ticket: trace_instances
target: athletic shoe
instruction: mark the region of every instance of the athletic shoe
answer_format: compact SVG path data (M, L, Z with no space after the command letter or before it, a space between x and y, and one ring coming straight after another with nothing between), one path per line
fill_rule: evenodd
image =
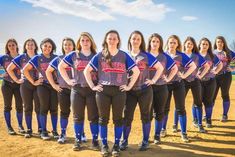
M165 129L162 129L160 133L161 138L162 137L166 137L167 133Z
M85 143L87 142L87 139L85 133L83 133L81 137L81 141Z
M195 117L195 119L193 119L193 123L194 127L198 128L198 121Z
M73 151L77 151L81 150L81 141L80 141L77 139L75 139L75 142L73 147Z
M60 136L59 135L57 131L52 131L52 135L54 139L59 139Z
M38 133L40 136L42 132L42 128L38 128Z
M8 134L11 135L16 135L16 133L12 127L9 127L8 130Z
M190 142L189 141L189 140L186 133L183 133L181 136L182 141L186 143Z
M206 121L207 117L206 119L206 115L204 115L202 119L202 121Z
M228 116L227 115L223 115L221 121L222 122L227 122L228 120Z
M19 126L18 128L18 132L21 134L25 134L25 130L24 130L23 126Z
M142 141L139 145L139 151L146 151L147 150L149 145L148 141Z
M122 140L120 146L120 150L123 151L127 149L128 147L128 141L126 140Z
M32 130L30 129L28 129L25 134L24 136L25 138L29 138L32 137Z
M154 138L154 144L160 144L161 143L160 138L160 136L159 135L155 135Z
M92 143L92 147L91 145L92 150L96 151L100 150L100 148L98 140L93 140Z
M57 141L59 144L64 144L66 140L66 135L63 134L62 133Z
M113 148L112 149L112 156L117 157L120 155L120 148L118 144L114 144Z
M212 128L212 123L211 119L206 119L206 127L208 128Z
M173 128L173 133L177 133L178 131L178 126L174 124L172 128Z
M206 133L207 132L202 125L198 125L198 131L201 133Z
M108 157L109 155L109 149L108 145L102 145L101 150L101 155L104 157Z
M47 131L42 131L41 136L42 139L45 140L49 140L50 138Z

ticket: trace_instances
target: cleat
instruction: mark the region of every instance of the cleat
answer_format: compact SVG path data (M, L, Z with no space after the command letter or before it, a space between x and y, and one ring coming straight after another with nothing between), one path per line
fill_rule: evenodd
M178 131L178 126L174 124L172 128L173 128L173 133L177 133Z
M128 147L128 141L127 140L123 140L122 142L121 140L120 149L122 151L123 151L127 149Z
M102 145L101 150L101 155L104 157L108 157L109 155L109 149L108 145Z
M228 120L228 116L227 115L223 115L221 121L222 122L227 122Z
M12 127L9 127L8 130L8 134L11 135L16 135L16 133Z
M57 141L59 144L64 144L66 141L66 135L63 134L62 133Z
M92 144L91 149L95 151L101 150L100 149L100 148L98 140L94 140L93 142L92 140Z
M198 131L201 133L206 133L207 132L202 125L198 125Z
M38 133L40 136L42 132L42 128L38 128Z
M60 136L59 135L57 131L52 131L52 135L54 139L59 139Z
M183 133L181 136L182 141L186 143L190 142L189 141L189 140L186 133Z
M160 144L161 143L160 136L159 135L155 135L154 138L154 144Z
M193 121L193 126L196 128L198 128L198 120L195 118Z
M160 133L161 138L162 137L166 137L167 133L165 129L162 129Z
M87 141L87 139L85 133L82 133L81 140L82 142L86 143Z
M47 131L42 131L41 136L42 139L45 140L49 140L50 138Z
M32 136L32 130L28 129L25 134L24 137L27 138L33 137Z
M20 134L25 134L25 130L24 130L23 126L19 126L18 131Z
M146 141L142 141L139 145L139 151L146 151L148 149L149 143Z
M206 119L206 127L208 128L212 128L212 123L211 119Z
M81 150L81 141L80 141L77 139L75 139L75 142L73 147L73 151L77 151Z
M113 148L112 149L112 156L117 157L120 155L120 148L118 144L114 144Z

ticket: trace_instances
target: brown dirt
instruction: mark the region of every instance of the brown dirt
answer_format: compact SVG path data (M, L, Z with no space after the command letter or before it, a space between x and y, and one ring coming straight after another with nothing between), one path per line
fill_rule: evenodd
M232 104L229 113L229 121L225 123L220 122L222 111L222 105L220 96L218 96L213 114L213 128L209 129L207 134L198 133L196 129L192 126L191 111L192 98L190 93L186 99L186 103L188 119L188 132L191 142L186 144L181 141L180 137L180 133L172 133L171 129L173 118L173 107L172 105L168 125L168 136L162 139L162 144L158 145L150 144L150 149L145 152L138 152L138 144L141 140L142 136L141 125L138 108L136 109L135 116L133 123L132 131L130 135L130 148L126 152L121 152L121 156L126 157L141 157L148 156L165 157L176 156L174 157L190 156L194 157L199 156L203 157L226 156L235 156L235 113L234 115L235 107L235 82L233 81L230 92ZM74 157L72 156L81 157L93 157L100 156L100 152L93 151L88 149L90 142L90 133L88 121L85 122L85 131L89 141L84 147L84 150L75 153L72 149L74 140L73 135L73 128L71 115L68 128L68 142L63 145L58 144L55 140L47 141L43 141L38 137L34 137L26 140L22 135L11 136L7 134L6 127L3 115L3 106L2 95L0 95L0 117L0 157L13 156L21 157L26 156L33 156L40 157L47 156L58 157L67 156ZM110 120L108 139L110 140L109 145L112 146L113 137L113 125ZM17 131L17 126L15 114L15 109L13 109L12 115L12 122L13 126ZM153 141L153 134L154 126L152 125L150 140ZM36 132L36 122L34 116L33 127ZM48 128L51 129L50 122L48 120Z

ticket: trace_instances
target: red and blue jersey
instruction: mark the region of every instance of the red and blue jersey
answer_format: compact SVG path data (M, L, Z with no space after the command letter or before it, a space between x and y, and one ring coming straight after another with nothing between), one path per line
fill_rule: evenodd
M94 70L98 72L98 83L103 85L118 86L125 85L128 83L128 79L127 77L128 71L130 71L136 64L126 52L119 50L117 54L111 57L111 66L107 63L102 53L99 53L95 55L92 59L89 64Z
M75 51L71 52L63 58L63 61L73 69L73 74L72 78L76 80L76 84L78 84L82 87L89 87L88 83L87 83L84 75L83 72L85 68L92 58L93 58L95 54L93 53L92 53L88 56L84 55L82 52L78 52ZM97 84L97 72L93 71L91 73L94 84Z
M174 61L170 56L163 52L164 53L159 53L156 57L157 59L162 65L164 69L163 74L162 72L162 76L164 75L168 75L168 74L173 66L175 65L175 62ZM166 82L161 76L155 84L158 85L162 85L166 84ZM150 67L150 78L153 78L156 72L156 69L152 67L151 69Z
M30 58L29 62L39 73L39 77L42 77L43 78L43 82L45 83L49 83L46 76L46 73L45 73L48 67L50 62L56 57L58 56L53 54L48 58L46 57L42 54L38 54L40 55L35 55L31 60Z
M5 72L7 68L13 59L13 57L7 54L5 55L0 56L0 66L1 66L4 68ZM16 77L19 79L21 78L21 72L19 68L18 67L13 70ZM6 73L3 79L5 80L13 83L14 82L7 72Z

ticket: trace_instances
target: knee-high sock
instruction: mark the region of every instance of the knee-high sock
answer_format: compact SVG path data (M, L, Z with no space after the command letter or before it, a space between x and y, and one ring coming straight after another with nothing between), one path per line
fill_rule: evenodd
M22 112L18 112L16 113L18 122L18 126L22 126L23 118L23 113Z
M90 128L92 135L92 141L97 141L98 138L99 128L97 123L90 123Z
M47 115L40 115L40 123L43 131L47 131Z
M143 137L143 141L144 141L148 142L149 138L149 137L151 126L150 122L146 123L142 123Z
M181 133L186 133L186 129L187 125L186 127L187 123L187 120L186 115L179 115L179 119L181 128Z
M202 125L202 108L200 107L196 107L196 112L198 123L198 125Z
M68 118L62 118L61 116L60 120L61 130L61 134L66 135L66 131L68 123Z
M114 130L115 134L115 144L118 144L119 146L120 139L123 131L123 127L121 126L115 126Z
M11 127L11 113L9 112L4 112L4 115L6 123L8 128Z
M99 129L101 140L103 145L107 145L107 132L108 130L107 125L99 125Z
M176 125L178 125L179 115L178 117L178 113L175 109L174 114L174 125L178 126Z
M155 120L155 135L159 136L160 134L160 132L162 128L162 119L161 121Z
M227 101L223 102L223 115L227 116L230 106L230 101Z
M81 136L82 136L84 124L82 123L74 123L74 124L75 138L79 141L81 141Z
M27 128L28 130L32 130L32 115L25 115L25 117Z
M164 116L162 125L162 129L165 130L166 130L167 123L168 119L168 114Z

